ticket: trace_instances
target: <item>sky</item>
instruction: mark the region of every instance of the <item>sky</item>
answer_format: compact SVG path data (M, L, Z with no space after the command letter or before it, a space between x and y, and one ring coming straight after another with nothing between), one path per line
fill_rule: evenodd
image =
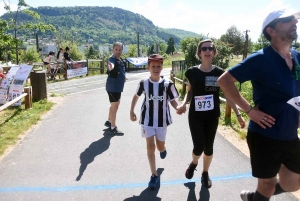
M296 12L300 10L300 0L253 0L249 1L233 0L215 0L211 1L195 0L98 0L52 0L48 1L26 0L24 1L32 7L47 6L57 7L78 6L105 6L116 7L136 13L140 14L152 21L154 25L163 28L175 28L193 32L211 37L218 38L228 30L232 25L236 26L239 31L245 34L245 30L249 30L248 34L252 41L256 42L260 35L263 21L266 16L272 11L277 9L286 8L290 9ZM11 8L16 8L18 0L0 0L0 16L5 13L3 1L4 1L11 5ZM300 34L300 21L297 25L297 30L299 36Z

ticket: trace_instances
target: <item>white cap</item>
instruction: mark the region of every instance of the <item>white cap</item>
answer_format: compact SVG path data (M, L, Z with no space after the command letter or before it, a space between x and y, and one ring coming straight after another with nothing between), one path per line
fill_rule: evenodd
M274 20L279 18L283 18L291 16L293 16L297 19L300 19L300 11L296 13L293 12L289 10L285 9L280 9L282 10L277 10L270 13L269 14L265 19L262 26L262 33L264 29L267 25L268 25Z

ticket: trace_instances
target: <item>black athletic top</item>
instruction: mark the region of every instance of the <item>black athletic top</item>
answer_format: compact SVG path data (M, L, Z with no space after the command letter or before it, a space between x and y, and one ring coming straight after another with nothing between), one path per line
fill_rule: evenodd
M213 69L209 72L204 72L199 69L198 66L193 66L188 69L185 73L185 75L189 82L192 86L192 97L190 106L189 111L189 116L196 118L218 118L220 115L220 105L219 94L220 88L217 83L217 79L224 73L224 70L217 66L213 66Z

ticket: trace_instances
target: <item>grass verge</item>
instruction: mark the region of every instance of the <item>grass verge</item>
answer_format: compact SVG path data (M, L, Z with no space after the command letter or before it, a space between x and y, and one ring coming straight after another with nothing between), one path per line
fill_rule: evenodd
M2 155L8 147L14 145L19 140L21 135L31 127L32 125L37 123L42 115L51 109L54 103L50 102L46 100L41 100L33 103L33 108L25 110L23 103L21 107L16 108L12 107L8 108L0 112L0 155Z

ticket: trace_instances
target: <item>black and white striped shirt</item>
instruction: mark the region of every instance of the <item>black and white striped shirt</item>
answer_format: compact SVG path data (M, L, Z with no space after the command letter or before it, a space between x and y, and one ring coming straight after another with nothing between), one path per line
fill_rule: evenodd
M170 113L169 102L175 99L179 96L176 88L173 82L167 79L163 78L158 82L153 82L149 77L148 79L142 80L139 84L136 94L139 96L144 92L145 98L141 107L140 124L149 127L165 127L172 123L172 119Z

